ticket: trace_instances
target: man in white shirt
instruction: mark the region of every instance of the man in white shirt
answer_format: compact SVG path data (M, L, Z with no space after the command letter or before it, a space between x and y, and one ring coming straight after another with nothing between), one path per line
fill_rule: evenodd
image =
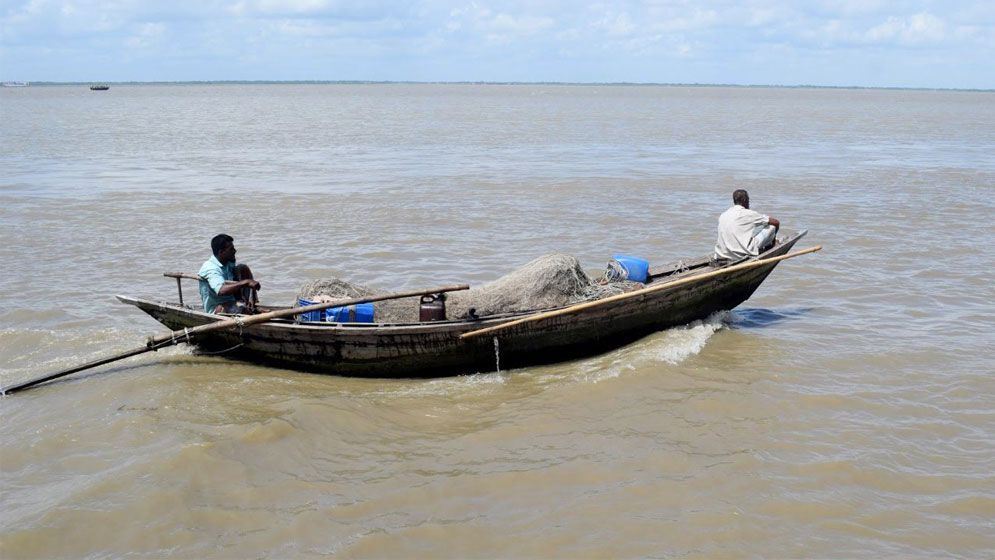
M749 209L749 196L747 191L740 189L733 192L733 206L727 210L720 216L718 226L718 236L715 248L715 259L720 260L737 260L743 257L754 256L774 245L775 237L780 225L777 219L759 213Z

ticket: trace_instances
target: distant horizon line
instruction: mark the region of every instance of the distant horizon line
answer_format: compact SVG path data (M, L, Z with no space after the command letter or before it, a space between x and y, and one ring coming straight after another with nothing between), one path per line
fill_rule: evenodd
M96 84L109 85L292 85L480 85L533 85L556 86L610 86L705 87L742 88L799 89L849 89L934 91L993 92L995 88L920 87L908 86L869 86L849 85L845 86L805 84L788 85L784 84L763 84L648 82L575 82L553 81L473 81L469 80L453 81L381 80L192 80L158 81L26 81L7 80L2 85L12 84L34 86L87 86Z

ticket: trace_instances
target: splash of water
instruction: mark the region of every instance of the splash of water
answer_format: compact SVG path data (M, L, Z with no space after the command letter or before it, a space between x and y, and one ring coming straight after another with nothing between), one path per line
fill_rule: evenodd
M495 369L497 373L500 373L500 359L499 340L497 336L493 338L495 353Z
M598 382L619 377L624 371L635 370L641 365L663 362L676 365L701 352L713 334L724 327L729 312L718 312L705 319L663 331L636 343L614 351L606 355L586 360L580 364L584 379L591 382Z
M729 312L722 312L714 314L703 320L693 322L687 325L670 329L662 333L662 340L658 339L653 341L649 348L656 359L675 365L700 352L714 333L723 328Z

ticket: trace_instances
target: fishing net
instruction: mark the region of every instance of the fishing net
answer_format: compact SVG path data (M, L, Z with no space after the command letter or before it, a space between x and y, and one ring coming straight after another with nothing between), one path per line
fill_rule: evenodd
M538 258L510 273L490 283L464 291L450 293L447 302L447 313L452 318L463 318L469 316L472 309L475 316L482 316L554 308L619 293L629 288L621 283L609 283L602 285L595 282L585 273L576 257L563 254L553 254Z
M304 284L298 292L298 298L314 302L320 302L369 297L388 294L388 291L355 284L334 277L325 279L312 280ZM374 302L374 320L378 323L391 323L418 322L420 298L402 298L389 300Z
M643 287L640 283L623 280L610 280L607 276L595 281L582 269L579 260L570 255L553 254L538 258L494 281L468 290L448 293L446 302L447 318L457 319L553 308L597 299ZM384 291L350 283L337 278L310 281L303 285L298 297L317 302L322 297L335 299L364 297L388 293ZM419 298L405 298L374 303L374 316L377 323L418 322Z

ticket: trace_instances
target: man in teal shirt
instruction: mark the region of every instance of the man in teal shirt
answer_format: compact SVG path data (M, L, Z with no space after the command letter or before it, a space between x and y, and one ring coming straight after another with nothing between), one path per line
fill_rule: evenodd
M254 280L250 268L243 264L236 264L235 257L236 252L231 235L219 234L212 239L211 244L213 256L204 263L198 274L200 278L199 289L205 313L252 313L258 300L256 293L261 287L260 283Z

